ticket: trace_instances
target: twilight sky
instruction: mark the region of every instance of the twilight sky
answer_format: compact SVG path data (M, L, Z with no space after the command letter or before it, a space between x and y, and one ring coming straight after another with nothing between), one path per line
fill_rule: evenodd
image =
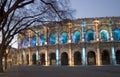
M71 7L76 10L76 13L74 14L75 18L82 18L95 17L99 17L114 16L120 16L120 0L70 0L71 2Z

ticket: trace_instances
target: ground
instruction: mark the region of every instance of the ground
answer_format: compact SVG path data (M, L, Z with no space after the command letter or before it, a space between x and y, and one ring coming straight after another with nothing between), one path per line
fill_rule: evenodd
M15 65L17 66L10 67L12 68L7 70L3 73L0 73L0 77L120 77L120 66L77 66L71 67L73 66L69 67L71 66L47 66L49 67L44 66L40 66L36 65L32 66L26 66L20 65L22 66Z

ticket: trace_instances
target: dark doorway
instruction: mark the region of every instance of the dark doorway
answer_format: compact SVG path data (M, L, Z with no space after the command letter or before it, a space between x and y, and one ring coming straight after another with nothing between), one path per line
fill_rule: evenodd
M56 54L55 53L51 53L50 56L50 65L55 65L56 63Z
M65 52L64 51L61 55L61 65L68 65L68 54Z
M117 50L116 55L116 63L119 64L120 64L120 50Z
M35 64L36 64L36 56L35 52L32 56L32 63Z
M27 53L27 64L29 64L29 55Z
M96 65L96 57L95 52L91 51L90 52L89 51L87 55L88 65Z
M43 54L40 54L40 63L41 65L45 65L45 54L41 53Z
M102 53L102 63L103 65L107 65L110 64L110 56L108 51L106 50L105 49Z
M78 65L82 64L81 59L81 53L77 51L77 52L74 53L74 65Z

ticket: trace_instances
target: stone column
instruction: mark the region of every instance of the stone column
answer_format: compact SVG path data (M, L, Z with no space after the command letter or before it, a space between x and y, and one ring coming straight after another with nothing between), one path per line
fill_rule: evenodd
M82 50L82 65L87 65L87 56L85 47L83 47Z
M69 38L68 42L69 44L69 65L72 66L73 65L72 62L72 36L71 35L72 23L68 23L69 33Z
M112 49L111 58L112 56L112 61L111 61L113 65L116 65L116 60L115 51L114 47L110 48Z
M99 21L97 20L94 21L95 25L95 35L96 39L95 37L96 41L99 41L99 34L98 29Z
M101 55L99 47L97 47L97 57L96 55L97 59L96 61L98 66L102 65L101 64Z
M30 48L29 51L29 65L32 65L32 53L30 52L32 52Z
M56 65L61 65L61 63L60 53L59 42L59 25L57 25L56 28L56 36L57 34L56 41Z

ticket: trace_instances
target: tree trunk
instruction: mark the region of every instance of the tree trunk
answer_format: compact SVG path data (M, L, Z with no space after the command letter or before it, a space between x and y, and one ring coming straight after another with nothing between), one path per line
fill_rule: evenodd
M3 68L2 57L0 55L0 73L3 72Z

